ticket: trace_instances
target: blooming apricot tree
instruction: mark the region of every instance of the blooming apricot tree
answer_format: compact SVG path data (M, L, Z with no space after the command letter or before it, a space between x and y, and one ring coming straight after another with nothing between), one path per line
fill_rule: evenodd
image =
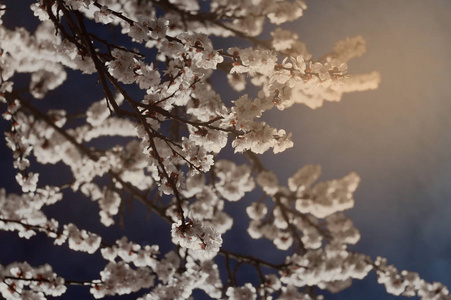
M307 7L303 0L202 1L192 0L37 0L30 5L40 24L32 34L23 28L10 29L0 24L0 97L3 118L11 124L5 135L7 146L11 149L16 179L22 190L20 195L0 189L0 230L15 231L22 238L30 239L37 234L46 234L56 245L91 254L100 252L106 264L98 278L87 281L65 279L54 273L50 265L32 266L25 261L0 266L0 292L5 299L38 299L70 293L69 285L85 285L95 298L134 293L140 299L187 299L198 288L214 299L322 299L321 290L337 292L349 287L354 279L363 279L371 270L377 273L379 283L384 284L388 293L430 299L448 299L448 289L440 283L427 283L415 272L399 271L384 258L373 260L364 254L349 250L347 246L358 242L360 234L343 211L354 207L353 194L361 179L353 172L340 179L316 183L321 173L321 166L305 165L290 177L286 186L279 182L274 172L266 168L258 155L270 150L276 154L294 146L289 132L272 127L260 118L269 109L286 109L297 103L316 109L326 101L339 101L344 93L378 88L379 73L349 74L346 62L365 53L365 41L359 36L337 42L332 51L315 60L295 33L277 26L301 17ZM121 208L126 198L133 198L173 227L168 233L174 245L173 250L163 253L158 245L141 245L124 237L110 244L99 235L71 223L63 224L46 216L43 209L63 199L63 192L80 193L98 203L101 224L114 227L122 213ZM239 201L255 189L260 189L264 196L247 206L249 239L268 239L274 243L274 251L289 250L285 260L277 262L229 251L221 238L234 224L234 216L224 211L229 202ZM39 110L39 103L67 80L69 68L83 74L94 74L104 99L91 99L80 118L71 108ZM37 164L71 169L72 181L62 186L41 185ZM225 73L229 87L242 94L236 100L218 94L211 79L215 73ZM237 37L253 46L217 49L213 43L228 37ZM243 265L255 268L257 277L244 284L237 284L236 274ZM229 141L237 156L245 156L247 164L217 158ZM94 147L92 142L115 136L120 144L104 149ZM273 24L272 39L267 42L259 38L266 20ZM19 73L30 73L28 88L20 88L17 77ZM8 5L1 4L0 15L8 13ZM244 92L249 84L256 95ZM221 259L225 267L222 271L217 265Z

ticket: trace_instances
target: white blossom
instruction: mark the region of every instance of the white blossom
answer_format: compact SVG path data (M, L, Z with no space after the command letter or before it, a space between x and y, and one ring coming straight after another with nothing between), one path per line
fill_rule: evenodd
M238 166L230 161L223 160L215 162L217 169L216 174L220 181L215 185L217 189L224 198L230 201L237 201L243 197L245 193L252 190L255 185L254 181L250 175L250 171L249 167L245 165Z
M111 23L113 19L111 11L109 10L107 6L103 5L99 10L94 13L94 18L96 22L101 22L99 23L107 24Z
M32 192L36 191L39 174L30 172L26 175L23 175L19 173L16 175L16 179L19 184L22 188L22 190L24 193L28 192Z
M168 29L169 21L164 19L165 18L157 18L159 19L149 21L149 26L151 30L150 35L153 39L160 39L164 38Z
M210 227L204 227L200 221L190 221L187 223L183 224L179 221L178 223L173 223L171 233L173 242L185 248L191 249L198 259L205 260L212 259L217 253L222 244L222 239L219 233Z
M27 262L22 263L14 263L4 266L4 267L0 265L0 278L3 278L3 282L0 285L0 294L7 299L46 299L44 295L49 296L58 297L65 293L67 288L64 284L64 279L56 275L53 271L51 266L47 264L35 268L30 266ZM9 276L9 279L4 278Z
M69 237L68 238L69 248L74 249L72 250L87 252L91 254L95 252L100 246L101 239L98 235L88 232L85 230L80 230L73 224L69 224L64 226L64 230L63 234Z
M263 218L266 214L268 210L266 205L262 202L253 202L250 206L246 208L246 211L249 216L252 220L259 220Z
M257 296L255 287L253 287L250 283L246 283L244 286L240 287L229 287L227 290L226 294L229 298L227 299L234 300L248 300L250 299L255 300Z
M114 262L109 262L106 266L104 270L100 272L101 278L98 282L92 284L93 286L90 291L96 299L106 297L104 296L119 294L117 295L129 294L137 291L143 288L148 288L154 285L154 277L148 268L131 269L129 265L124 262L112 263Z

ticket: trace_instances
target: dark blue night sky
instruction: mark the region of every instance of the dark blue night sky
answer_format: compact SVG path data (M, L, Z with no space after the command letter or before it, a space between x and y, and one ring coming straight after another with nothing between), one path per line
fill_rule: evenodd
M379 255L385 257L400 270L416 271L427 281L438 281L450 287L451 279L451 110L451 0L378 0L310 0L304 16L298 21L284 26L297 33L316 59L331 49L337 40L362 34L367 42L367 52L363 57L354 59L349 64L349 73L380 72L383 79L378 90L345 95L340 103L327 103L316 111L300 105L281 112L276 109L266 113L264 118L271 126L293 132L294 147L281 154L268 153L261 156L265 166L276 171L282 184L304 164L322 164L323 174L320 180L339 179L353 170L363 178L355 195L356 203L354 208L346 212L361 232L362 240L351 249L370 255L373 259ZM160 244L163 254L171 248L169 225L148 212L136 202L125 217L125 228L114 227L104 228L99 221L97 205L79 194L66 193L67 199L47 209L48 216L57 218L60 224L75 222L79 227L101 234L109 244L124 235L141 244ZM70 279L87 280L96 279L106 263L99 254L89 255L69 250L66 245L57 247L41 233L29 240L20 240L15 233L0 231L0 264L7 264L14 261L27 261L32 265L50 263L57 274ZM223 236L226 250L239 251L280 262L285 254L266 241L249 239L245 230L248 218L244 208L261 195L254 192L239 203L226 203L226 211L237 217L233 229ZM77 108L82 107L94 97L94 101L103 97L94 75L84 79L79 72L69 72L69 80L63 86L49 94L41 108L53 106ZM325 294L327 299L396 299L385 293L383 286L378 285L375 272L362 281L354 281L351 288L337 295ZM6 0L5 4L12 9L5 16L5 26L32 26L37 23L28 8L30 2L21 0ZM0 185L10 192L18 192L19 188L14 178L16 172L12 167L11 152L0 142ZM48 166L43 168L46 176L40 176L40 184L63 184L69 177L68 170ZM68 292L60 299L92 299L86 287L69 287ZM238 98L223 82L223 78L217 77L213 82L225 102ZM247 282L249 277L255 275L252 270L243 270L239 277L241 283ZM4 131L9 126L6 121L0 119L0 129ZM138 295L114 297L120 299L136 299ZM231 147L221 157L232 158ZM204 299L204 293L195 293L195 299ZM220 256L217 260L220 267L224 263ZM225 48L225 44L217 44L217 48Z

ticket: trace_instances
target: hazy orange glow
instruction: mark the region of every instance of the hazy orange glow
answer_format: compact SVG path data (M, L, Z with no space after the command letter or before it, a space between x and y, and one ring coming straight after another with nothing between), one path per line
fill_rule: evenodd
M329 51L337 40L362 34L367 43L367 52L363 57L350 60L349 73L364 73L376 70L381 73L382 81L378 90L345 95L340 103L327 103L315 111L299 105L282 112L274 110L265 115L271 126L292 131L295 147L280 155L264 155L269 168L279 168L281 174L286 178L292 174L302 165L309 163L321 164L323 168L323 179L339 178L354 170L363 178L356 194L356 207L348 212L362 233L361 247L365 247L365 251L372 254L384 255L412 270L414 265L408 265L409 257L416 260L416 269L446 284L451 284L451 275L443 271L450 266L451 257L443 255L451 241L448 220L451 215L451 83L451 62L449 58L451 51L451 2L445 1L308 1L309 8L299 22L291 26L312 53L319 55Z

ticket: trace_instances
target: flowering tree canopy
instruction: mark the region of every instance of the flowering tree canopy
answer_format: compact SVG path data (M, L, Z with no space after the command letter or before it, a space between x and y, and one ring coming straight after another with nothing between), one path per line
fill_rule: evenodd
M0 229L15 232L22 238L29 239L36 235L46 235L55 245L94 255L100 253L105 266L97 278L86 280L59 277L48 264L35 266L23 261L0 266L0 294L7 299L44 299L48 296L58 297L71 291L69 285L83 285L96 298L128 294L139 299L188 299L196 289L215 299L323 299L322 291L339 292L351 286L353 279L361 279L373 272L389 294L420 297L424 299L449 299L447 287L437 282L426 282L415 272L399 271L382 256L375 259L347 248L360 240L360 232L343 212L354 206L353 194L361 178L352 172L339 179L318 182L322 167L315 165L304 165L284 183L279 181L275 171L267 168L259 155L268 151L278 153L294 146L290 134L261 120L266 111L287 109L296 104L305 105L312 109L320 108L325 101L340 101L344 93L376 89L380 81L379 73L354 74L348 70L347 62L366 53L365 41L360 35L338 41L330 52L314 59L296 33L282 28L281 24L301 18L308 5L302 0L203 1L191 0L32 0L30 8L40 24L31 32L24 28L7 28L0 23L0 100L3 118L10 123L4 137L12 153L16 179L23 193L16 194L0 188ZM133 201L153 214L149 224L159 219L169 224L165 233L173 242L168 252L159 244L140 244L125 237L112 241L73 223L63 224L46 214L46 209L71 195L88 198L97 203L102 226L124 226L124 206ZM250 198L245 223L249 240L266 239L274 243L274 251L287 253L283 261L268 260L229 250L222 236L238 223L238 216L227 210L227 205ZM103 92L101 98L81 100L82 113L76 103L62 107L44 104L55 90L79 74L91 79L90 84ZM41 172L44 168L70 170L71 180L62 185L47 184ZM242 268L253 268L255 276L242 284L236 278ZM227 85L241 96L235 98L219 93L218 85ZM271 40L262 39L263 26L272 23ZM236 160L223 159L224 151L234 151ZM8 14L8 5L1 4L0 15ZM79 88L77 98L87 98L84 90ZM238 39L248 46L238 46Z

